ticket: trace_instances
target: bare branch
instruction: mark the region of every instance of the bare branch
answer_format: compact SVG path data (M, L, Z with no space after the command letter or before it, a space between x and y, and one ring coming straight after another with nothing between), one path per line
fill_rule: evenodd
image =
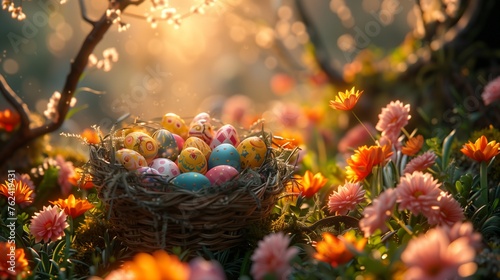
M85 0L79 0L79 4L82 18L83 18L83 20L87 22L93 26L95 26L96 22L97 21L92 20L88 17L86 7L84 1Z
M20 116L21 122L19 132L24 134L28 132L29 130L30 119L29 118L29 110L27 106L15 92L11 88L5 79L1 74L0 77L0 90L2 94L5 98L14 108Z

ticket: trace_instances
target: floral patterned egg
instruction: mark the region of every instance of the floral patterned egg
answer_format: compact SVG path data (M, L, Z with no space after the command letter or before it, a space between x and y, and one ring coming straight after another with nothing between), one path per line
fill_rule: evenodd
M223 143L228 143L236 147L239 143L240 142L238 134L236 130L232 125L228 124L226 124L219 128L215 134L215 135L210 144L210 147L213 149L219 145Z
M140 167L135 171L141 175L143 175L141 181L144 184L151 186L160 179L160 175L161 175L156 169L149 167ZM148 176L151 175L153 176Z
M187 147L182 150L178 158L178 164L180 171L184 173L187 172L197 172L203 174L205 174L207 170L207 161L205 155L198 149L194 147Z
M223 165L229 165L240 171L241 166L240 161L240 156L236 148L230 144L224 143L213 149L208 162L209 168L210 170L216 166Z
M177 165L172 160L165 158L156 158L150 163L150 167L155 169L162 175L163 179L167 181L177 176L181 173Z
M251 168L260 167L264 161L267 151L267 147L265 142L260 137L252 136L245 139L237 146L237 150L240 155L241 164L242 168Z
M156 157L158 150L158 146L157 141L145 133L143 132L132 132L127 134L124 140L124 144L125 148L137 151L149 162Z
M140 154L136 151L129 149L121 149L117 151L116 150L115 156L117 161L124 166L127 170L132 171L139 169L141 167L148 167L147 162L145 158Z
M173 161L177 159L179 153L179 149L175 138L173 134L169 131L165 129L159 129L153 133L152 138L158 142L158 153L156 157L167 158Z
M190 137L185 141L184 145L185 149L187 147L194 147L200 150L205 156L208 161L208 159L212 151L210 148L202 139L195 137Z
M191 125L188 132L188 136L191 137L197 137L201 139L206 143L209 145L214 137L214 133L212 125L208 122L204 120L199 120Z
M179 175L171 180L171 183L179 187L190 190L195 191L210 186L210 182L206 176L202 174L195 172L188 172Z
M220 185L238 176L239 172L233 167L229 165L218 165L220 166L216 166L209 170L207 172L205 175L209 180L212 185Z
M191 122L190 126L191 126L201 120L206 122L209 123L211 122L211 118L209 114L205 112L203 112L196 115Z
M161 123L162 127L166 129L172 133L177 134L183 138L183 139L187 139L189 127L185 124L184 120L181 118L176 114L172 113L168 113L163 116Z

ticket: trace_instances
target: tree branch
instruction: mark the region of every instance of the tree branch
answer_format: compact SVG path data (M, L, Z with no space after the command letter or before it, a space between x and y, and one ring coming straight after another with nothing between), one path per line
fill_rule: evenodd
M96 22L96 21L90 19L87 14L86 7L84 1L85 0L79 0L79 4L82 18L83 18L83 20L87 22L93 26L95 26Z
M22 100L11 88L5 79L1 74L0 77L0 91L7 101L7 102L11 104L20 116L20 120L21 122L19 130L20 133L27 133L29 130L30 121L29 116L30 115L29 110L26 104Z

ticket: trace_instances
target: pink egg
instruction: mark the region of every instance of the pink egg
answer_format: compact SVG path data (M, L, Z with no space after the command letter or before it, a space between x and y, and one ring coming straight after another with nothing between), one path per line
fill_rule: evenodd
M240 142L238 134L236 130L232 125L228 124L226 124L219 128L215 134L210 144L210 148L213 149L221 144L225 143L230 144L236 147L239 143Z
M179 135L177 134L173 134L174 137L178 147L178 149L180 152L183 148L185 140Z
M149 167L140 167L135 171L141 175L143 175L141 181L142 183L148 185L157 182L160 178L160 174L156 169ZM148 176L148 175L152 175L153 176Z
M201 120L205 121L206 122L210 123L211 119L210 115L208 113L204 112L203 112L196 115L191 122L190 126L191 126Z
M172 160L165 158L156 158L151 162L150 167L155 169L161 174L163 179L168 181L169 180L179 175L180 171L177 165Z
M209 170L205 175L209 180L212 186L213 185L220 185L236 177L239 173L235 168L229 165L218 165Z
M198 121L192 124L189 129L188 134L189 137L197 137L201 139L206 143L209 145L214 137L214 133L212 125L208 122L204 120L198 120Z

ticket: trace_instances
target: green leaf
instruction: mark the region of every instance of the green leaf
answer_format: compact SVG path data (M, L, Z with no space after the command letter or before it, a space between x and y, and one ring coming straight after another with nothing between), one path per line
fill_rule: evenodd
M80 107L71 108L68 112L65 119L67 120L71 118L75 113L76 115L76 113L88 108L89 107L88 104L84 104L86 105L78 106Z
M448 136L444 139L442 150L442 170L445 170L448 166L449 160L451 153L451 148L455 135L456 130L452 130Z

